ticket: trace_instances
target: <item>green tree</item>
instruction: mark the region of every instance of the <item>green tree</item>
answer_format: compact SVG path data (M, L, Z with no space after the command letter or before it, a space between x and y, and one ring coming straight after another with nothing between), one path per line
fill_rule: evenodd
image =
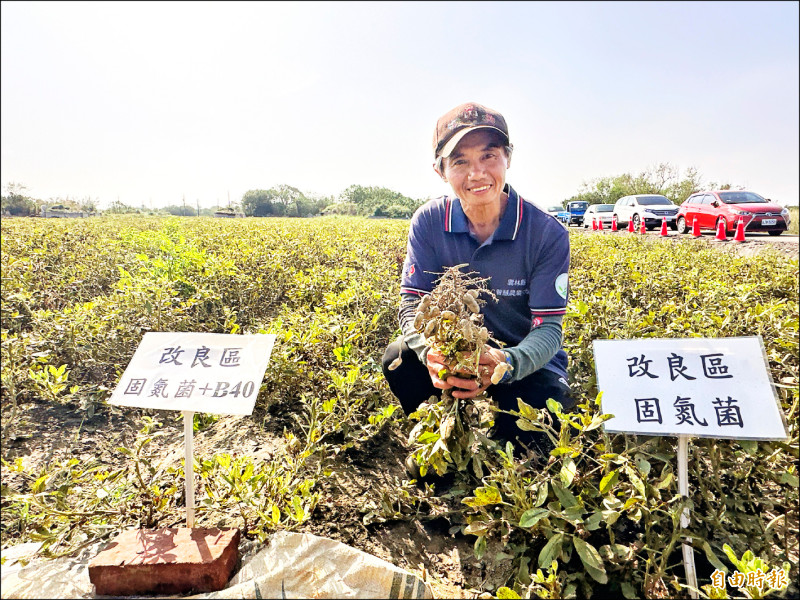
M272 195L270 190L265 190L257 189L255 190L248 190L242 197L241 204L246 215L260 217L273 216L274 214Z
M289 185L282 184L266 190L248 190L242 197L241 204L246 215L259 217L276 216L305 217L320 213L325 206L333 201L330 197L307 195L297 188Z
M19 183L9 182L6 186L6 195L2 196L0 209L2 213L17 216L27 216L36 214L37 208L37 204L35 200L25 195L24 192L27 191L27 187Z
M423 202L407 197L400 193L384 187L366 187L358 185L352 185L341 193L338 199L339 202L357 205L357 214L364 216L388 216L409 218Z
M178 216L196 216L197 212L197 208L187 205L169 205L160 210L171 215Z
M140 210L132 206L125 204L118 199L113 201L112 201L109 208L106 212L110 214L136 214L140 213Z

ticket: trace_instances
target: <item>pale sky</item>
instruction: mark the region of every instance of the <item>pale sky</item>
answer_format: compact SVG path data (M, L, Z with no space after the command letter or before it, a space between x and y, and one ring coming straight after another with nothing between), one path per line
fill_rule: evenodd
M103 209L118 197L124 204L160 207L183 202L206 207L239 200L245 191L289 184L309 194L337 195L352 184L387 187L420 200L450 191L432 170L431 138L437 117L468 100L486 105L505 115L515 149L507 179L525 198L547 207L577 193L584 181L642 171L664 161L681 170L696 167L704 181L739 185L784 204L797 204L800 193L798 2L201 2L2 2L1 184L22 183L35 198L93 198Z

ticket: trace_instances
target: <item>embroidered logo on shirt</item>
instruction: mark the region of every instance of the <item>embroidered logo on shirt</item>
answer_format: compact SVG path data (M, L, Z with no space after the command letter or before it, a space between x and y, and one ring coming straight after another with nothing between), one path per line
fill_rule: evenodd
M568 273L563 273L557 277L555 281L555 289L559 296L565 299L567 298L568 284Z
M415 272L415 267L412 263L412 265L410 265L407 271L408 276L410 276L414 274Z

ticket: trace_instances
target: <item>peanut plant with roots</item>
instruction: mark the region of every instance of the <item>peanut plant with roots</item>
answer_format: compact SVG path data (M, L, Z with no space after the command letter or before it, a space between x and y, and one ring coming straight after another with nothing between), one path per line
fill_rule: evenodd
M444 381L451 375L466 379L474 379L481 388L484 384L479 367L481 356L487 350L490 338L496 342L484 325L480 307L489 300L496 301L496 297L487 285L488 279L476 277L474 272L462 272L463 265L456 265L445 270L431 293L424 296L417 306L414 324L415 330L424 336L427 345L441 353L447 363L437 376ZM454 398L450 389L445 389L439 398L433 396L419 406L409 417L419 421L410 433L409 442L413 447L412 456L423 477L431 468L441 477L451 468L462 472L471 465L476 476L482 477L480 441L486 439L485 433L492 421L486 391L471 399ZM497 366L492 376L492 383L498 383L510 366L504 363Z

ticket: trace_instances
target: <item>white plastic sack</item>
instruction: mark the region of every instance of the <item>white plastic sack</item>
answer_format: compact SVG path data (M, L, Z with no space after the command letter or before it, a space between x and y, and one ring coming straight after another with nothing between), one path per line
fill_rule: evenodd
M430 587L418 577L376 557L331 539L308 534L278 532L270 540L269 545L249 560L231 580L226 588L217 592L193 596L190 598L239 599L264 598L349 598L368 599L373 598L412 599L433 598Z

